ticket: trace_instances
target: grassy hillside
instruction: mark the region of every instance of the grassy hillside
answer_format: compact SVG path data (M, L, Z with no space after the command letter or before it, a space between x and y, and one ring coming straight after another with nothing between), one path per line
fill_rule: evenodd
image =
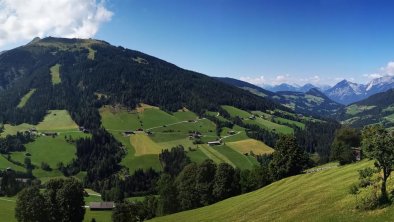
M228 163L233 166L243 169L249 169L258 164L254 157L244 155L253 151L259 153L272 152L272 149L261 142L248 138L244 128L235 125L232 129L226 128L222 131L220 136L226 144L213 147L206 145L207 142L217 140L216 129L216 125L208 119L198 118L196 114L186 109L180 110L171 114L165 112L156 107L150 106L142 103L141 106L134 110L128 110L122 107L108 106L102 107L100 111L103 126L119 141L126 147L128 151L126 156L121 163L128 168L131 172L139 168L145 169L152 167L157 170L161 170L161 167L158 156L163 149L168 149L180 145L184 146L191 160L199 163L209 158L213 160L217 163L224 162ZM227 109L231 111L232 115L241 115L248 118L252 114L231 106L223 106ZM189 133L197 131L202 134L201 140L203 144L193 144L193 139L189 139ZM123 132L129 130L136 130L140 128L152 133L138 132L129 136L122 135ZM235 134L230 134L229 131L235 131ZM233 142L240 142L236 144L230 144ZM216 116L218 113L210 113ZM281 127L288 127L280 125L276 124Z
M23 108L27 102L34 93L36 90L37 89L32 89L22 97L17 107L18 108Z
M163 217L156 218L152 220L156 222L185 221L191 222L196 221L200 222L205 221L225 222L232 221L273 221L347 221L351 222L366 221L391 221L394 216L394 207L368 212L363 212L355 210L355 196L349 194L349 187L358 180L358 170L368 166L372 166L372 162L362 161L362 162L341 167L336 167L318 172L296 176L281 180L259 190L246 194L228 199L207 207L197 209Z
M75 145L72 141L68 141L65 139L70 137L74 140L84 137L89 136L89 134L84 134L78 130L78 126L71 118L69 114L66 110L50 110L42 122L36 125L24 124L14 126L7 124L4 125L5 129L1 136L5 136L11 134L15 134L19 131L26 131L33 127L37 129L39 133L47 131L57 132L59 135L54 137L50 136L45 136L39 135L33 142L26 144L26 152L13 152L10 156L13 160L23 164L27 153L29 153L31 161L35 167L33 170L33 175L39 178L43 183L54 177L62 177L62 173L56 169L58 163L63 162L65 165L75 158L75 154L76 150ZM0 157L0 169L4 169L10 167L18 171L26 171L23 167L13 164L4 157ZM40 168L42 162L47 163L54 170L50 171L45 171Z

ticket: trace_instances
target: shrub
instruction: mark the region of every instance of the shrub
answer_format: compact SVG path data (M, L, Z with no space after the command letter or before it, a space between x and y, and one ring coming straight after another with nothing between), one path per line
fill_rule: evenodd
M352 184L349 189L349 193L353 195L355 195L359 193L359 188L357 184Z
M42 162L41 165L41 169L45 170L46 171L50 171L53 169L49 166L50 165L45 162Z
M379 199L378 190L378 186L370 186L366 188L358 195L357 194L356 204L356 208L360 210L371 210L376 209L379 205Z

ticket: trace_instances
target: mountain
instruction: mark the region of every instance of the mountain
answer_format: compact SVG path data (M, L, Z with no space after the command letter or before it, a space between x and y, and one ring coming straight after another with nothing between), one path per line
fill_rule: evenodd
M67 109L78 125L97 129L100 125L100 120L97 108L105 104L118 104L132 108L141 103L157 106L167 111L176 111L185 107L197 113L202 113L206 110L217 110L220 105L229 105L248 110L288 109L274 102L233 86L221 82L211 77L198 73L186 70L159 59L140 52L113 46L104 41L89 39L68 39L48 37L43 39L35 39L27 45L10 50L0 55L0 117L0 121L16 124L23 123L36 123L42 120L48 110ZM22 98L34 89L25 106L17 107Z
M394 88L394 77L392 76L387 76L383 77L374 79L367 84L365 90L367 95L371 95L389 90L390 89Z
M300 90L298 86L294 86L289 84L283 83L282 84L270 87L269 89L268 87L269 90L274 92L283 91L298 91Z
M349 104L360 100L366 97L365 90L365 86L361 84L353 83L346 80L342 80L331 88L325 91L324 93L331 99L339 103L345 104Z
M384 92L390 89L394 88L394 76L386 76L378 78L372 80L368 83L366 85L362 84L353 83L346 80L343 80L331 88L324 91L325 94L333 100L340 103L345 104L350 104L364 99L368 97L377 93Z
M273 92L285 91L298 92L306 92L310 90L310 89L317 88L320 90L320 87L315 86L312 84L308 83L302 86L286 84L287 83L282 83L282 84L274 86L268 86L270 85L261 86L265 89L269 90Z
M281 104L286 106L298 113L302 113L310 115L317 116L331 117L337 112L343 108L343 105L333 101L326 96L326 95L315 88L313 88L308 91L304 93L300 92L288 92L290 91L282 92L276 92L277 95L272 97L273 99L277 101Z
M379 123L383 125L388 128L390 127L394 127L394 89L389 89L388 91L375 94L365 99L355 103L351 104L344 108L340 115L339 120L342 120L343 123L351 125L355 127L362 127L366 125Z
M264 89L258 86L254 85L250 83L235 79L226 77L213 77L216 79L227 84L232 85L237 87L251 92L257 95L264 97L271 97L275 95L276 94L272 92Z
M275 93L271 92L249 83L243 81L230 78L215 78L228 84L233 85L238 87L249 91L257 95L270 98L287 107L288 107L296 112L308 115L319 116L325 116L323 117L331 116L338 111L344 106L331 100L324 94L314 87L304 92L280 91ZM314 85L309 84L304 86L304 90Z

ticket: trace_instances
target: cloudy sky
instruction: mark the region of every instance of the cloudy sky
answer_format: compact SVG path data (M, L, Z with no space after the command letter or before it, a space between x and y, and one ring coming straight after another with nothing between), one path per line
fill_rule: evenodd
M394 30L392 26L394 19L394 1L354 0L197 0L192 1L184 0L0 0L0 50L5 50L27 43L36 36L42 37L49 36L91 38L103 39L113 44L145 52L173 63L179 66L213 76L228 76L260 85L287 83L304 84L308 82L320 85L333 84L343 79L364 83L373 78L388 75L394 75Z

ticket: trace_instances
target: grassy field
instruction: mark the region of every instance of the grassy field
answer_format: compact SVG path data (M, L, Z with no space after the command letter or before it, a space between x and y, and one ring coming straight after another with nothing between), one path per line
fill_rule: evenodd
M135 148L135 155L138 156L153 154L159 154L161 151L161 147L153 141L151 139L148 135L141 133L139 134L131 135L130 139L131 141L131 145L132 143Z
M226 145L241 153L250 153L251 151L255 154L257 155L262 154L266 154L271 153L274 151L273 149L262 142L254 139L246 139L239 141L226 143Z
M49 130L47 131L58 130L78 130L78 126L72 119L68 111L64 110L50 110L42 122L41 122L36 126L37 130L42 131Z
M355 196L349 194L349 187L358 180L358 172L356 171L368 166L372 166L372 162L362 161L362 162L341 167L338 167L314 173L295 176L276 182L268 186L253 192L225 200L210 206L163 217L159 217L152 220L157 222L184 221L197 221L201 222L206 221L224 222L235 221L239 222L248 221L320 221L324 222L335 221L346 221L350 222L367 221L391 221L394 217L394 206L379 210L362 212L355 209ZM392 185L393 181L391 178L390 182Z
M245 141L234 147L224 145L215 147L209 147L206 142L217 140L216 127L214 123L207 119L198 119L197 115L187 109L183 109L171 114L149 105L143 104L135 110L129 110L120 107L106 106L100 109L103 126L119 141L127 148L127 154L121 164L128 167L131 172L139 168L145 169L152 167L157 170L161 170L161 166L158 156L163 149L168 149L180 145L184 147L192 161L199 163L209 158L218 163L225 162L235 167L243 169L249 169L258 163L253 156L245 156L241 149L247 150L246 146L252 145L251 149L256 150L260 153L266 151L267 147L264 143ZM236 125L232 129L224 128L221 133L221 137L225 143L241 141L249 139L246 134L245 129ZM198 131L203 135L201 140L204 144L199 145L193 144L193 140L189 139L189 134L193 131ZM234 115L238 115L250 117L251 114L242 110L229 106L223 106ZM153 134L149 135L142 132L138 132L130 136L123 136L122 132L128 130L135 130L139 128L147 129ZM289 127L277 124L278 129L289 128ZM237 133L233 136L228 131L233 130ZM211 112L212 116L218 114ZM271 124L275 124L268 121Z
M371 109L375 108L375 106L359 106L355 104L351 105L347 107L346 108L346 114L353 115L355 115Z
M37 89L32 89L22 97L17 107L18 108L23 108L27 102L34 93L36 90Z
M222 106L222 108L226 110L232 117L238 116L242 118L247 118L251 116L253 114L249 114L251 113L245 111L232 106Z
M52 82L53 85L60 84L61 82L60 71L60 67L61 65L59 64L55 64L57 65L52 66L50 69L51 78Z
M259 126L278 133L287 134L292 134L294 131L294 129L290 127L285 125L281 125L264 119L257 116L255 120L249 120L251 119L244 120L244 122L250 124L254 124L259 125Z
M65 164L69 163L75 156L76 149L74 144L66 141L65 137L71 136L74 140L84 137L89 136L89 134L83 134L78 129L78 125L72 120L70 114L65 110L50 110L42 122L35 126L27 124L23 124L16 126L5 124L5 130L2 134L2 136L15 134L19 131L25 131L33 127L42 132L45 131L54 131L59 133L59 135L54 137L48 136L38 136L33 142L26 144L26 152L15 152L10 155L12 159L23 164L27 153L31 154L30 158L35 168L33 171L33 175L40 179L43 183L52 178L59 177L63 177L61 172L56 169L58 163L62 162ZM0 168L9 166L9 165L19 171L26 171L23 167L15 165L2 157L0 160ZM50 171L45 171L40 168L42 162L47 163L54 170Z
M7 135L14 135L18 133L16 132L23 131L27 131L34 126L29 124L24 123L23 124L17 125L4 124L4 130L1 134L2 137L5 137Z
M283 124L291 124L295 125L300 128L303 129L305 128L305 124L297 121L287 119L280 117L275 117L274 119L280 123Z

